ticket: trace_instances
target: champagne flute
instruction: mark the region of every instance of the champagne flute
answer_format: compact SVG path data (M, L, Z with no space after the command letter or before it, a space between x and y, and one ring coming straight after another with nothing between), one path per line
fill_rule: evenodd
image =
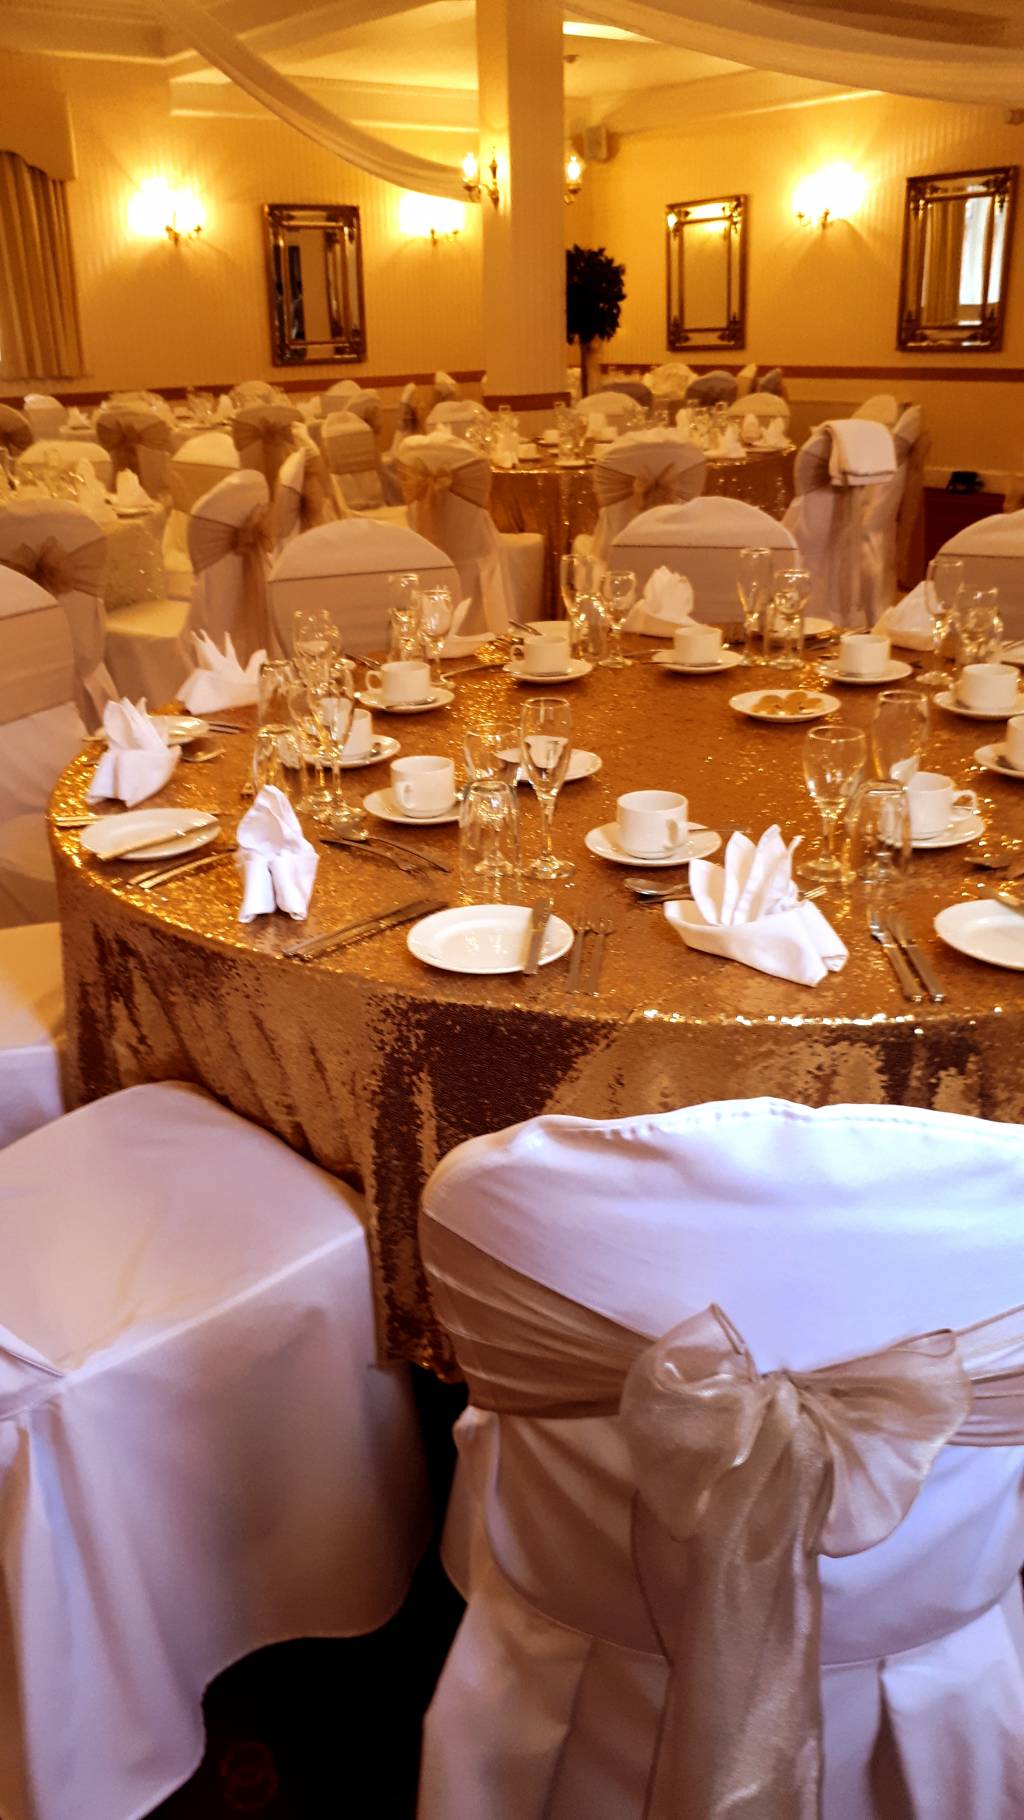
M565 882L574 875L575 865L556 857L552 843L552 823L557 797L567 773L572 747L571 708L566 698L547 696L527 698L523 708L521 728L522 758L527 777L535 792L542 811L544 838L543 853L526 869L534 876L546 882Z
M340 634L330 614L324 609L295 611L292 628L292 660L299 675L310 689L326 688L332 662L340 650Z
M444 585L421 590L419 600L420 641L425 656L434 667L431 674L431 690L443 687L443 679L440 673L440 662L446 639L451 628L454 611L454 605L450 589Z
M622 653L622 632L637 595L638 581L635 572L608 570L602 577L600 585L601 597L611 632L611 651L599 660L602 666L618 669L632 666L634 661Z
M567 553L559 558L559 588L566 615L572 626L576 641L581 647L585 646L589 627L585 602L590 593L591 571L591 558Z
M910 689L883 690L878 696L871 731L871 743L875 769L879 778L905 785L916 771L925 752L929 730L929 707L927 698Z
M772 551L766 547L744 547L739 550L737 560L737 589L742 611L745 636L745 661L752 665L763 664L766 645L765 613L772 594L774 578ZM759 637L761 641L761 651L757 651Z
M289 693L289 704L292 724L298 736L303 765L304 785L299 805L299 809L320 818L330 813L332 799L324 779L326 758L322 728L317 709L318 694L326 692L329 676L324 674L322 691L312 686L301 676L297 677ZM311 767L318 781L310 789L306 772L306 766Z
M856 728L840 726L810 728L804 740L803 767L807 788L821 815L825 852L801 862L801 875L830 884L846 882L853 874L836 852L836 840L839 823L860 784L866 764L867 744L864 733Z
M329 818L333 829L340 831L357 827L364 819L364 810L347 801L341 782L341 769L355 707L351 666L343 659L332 667L327 690L315 693L311 699L322 748L330 765L331 773Z
M389 619L392 635L392 655L400 660L416 657L420 628L420 576L416 571L390 572L386 578L389 603Z
M942 664L942 647L949 630L964 574L964 564L961 559L937 556L930 562L924 587L925 601L932 623L934 667L919 675L919 681L927 686L938 688L947 686L951 680Z

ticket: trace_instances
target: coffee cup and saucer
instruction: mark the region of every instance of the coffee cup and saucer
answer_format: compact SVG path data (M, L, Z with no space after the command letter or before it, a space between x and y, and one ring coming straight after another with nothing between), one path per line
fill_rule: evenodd
M369 794L363 801L366 811L379 819L404 825L440 825L456 821L460 813L455 786L455 768L451 758L432 755L416 755L398 759L390 765L390 787Z
M876 686L897 681L910 675L913 667L904 661L892 658L890 639L883 634L872 632L852 632L840 636L838 659L830 661L822 666L823 672L833 681L862 686Z
M672 648L655 652L652 661L660 667L681 674L708 674L734 667L745 661L741 654L727 650L723 644L723 635L721 626L690 622L674 629Z
M912 846L918 850L939 850L966 844L982 834L987 824L979 809L978 799L973 789L958 790L948 775L918 770L905 785L910 817Z
M571 647L571 628L568 621L553 621L537 622L530 635L525 637L513 656L503 667L505 673L518 682L534 684L553 684L576 680L590 673L593 665L585 659L573 657Z
M951 712L970 718L1004 718L1024 712L1024 694L1020 689L1019 671L1013 664L991 662L964 665L959 672L954 690L939 691L935 698L937 704Z
M358 700L370 709L399 713L416 713L448 705L454 698L452 690L432 684L429 666L421 660L400 659L383 663L377 669L367 668L363 689L356 692Z
M634 866L663 867L688 863L690 859L707 857L721 846L721 838L718 833L690 820L686 797L676 792L661 790L640 790L626 793L618 798L616 820L590 830L584 838L588 851L614 863Z
M989 771L1002 776L1024 780L1024 714L1010 719L1007 723L1005 741L979 747L974 754L976 761Z

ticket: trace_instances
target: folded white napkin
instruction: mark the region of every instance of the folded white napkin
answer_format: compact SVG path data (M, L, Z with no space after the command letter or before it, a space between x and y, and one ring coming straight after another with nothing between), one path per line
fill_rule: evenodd
M117 477L115 495L117 504L123 506L134 506L150 505L154 503L135 474L129 469L121 469Z
M653 571L647 582L642 595L632 608L625 624L625 630L636 633L657 636L672 632L675 628L691 619L694 599L692 586L688 578L662 565Z
M773 417L768 419L764 426L762 440L763 445L769 447L783 447L788 439L788 431L786 425L781 417Z
M761 425L757 416L753 413L747 413L742 420L740 432L743 443L754 444L760 441L761 435Z
M926 605L926 582L922 581L898 602L889 607L880 615L873 628L874 632L886 634L895 645L917 651L931 651L933 647L932 621Z
M180 759L180 749L168 745L166 729L154 723L147 712L144 698L137 706L126 698L108 702L103 712L103 726L107 739L107 748L98 763L87 792L89 802L116 797L130 807L159 791L167 783Z
M68 408L66 428L80 429L89 427L91 419L80 407L74 406Z
M892 434L884 425L865 418L829 420L825 427L831 432L829 471L833 482L849 485L880 484L895 473L895 452ZM781 419L771 419L768 429L781 424Z
M179 689L180 699L192 714L201 715L211 711L254 705L257 701L260 667L266 660L266 650L255 651L244 670L239 662L230 634L226 634L223 650L203 631L193 635L196 659L196 666Z
M262 788L237 827L239 850L237 862L244 880L243 900L238 919L244 923L280 908L295 920L305 920L318 866L317 852L305 837L288 797L276 786L269 785Z
M718 453L724 456L732 458L743 456L746 452L738 430L734 422L730 420L719 437L718 448Z
M456 605L453 611L452 623L443 647L443 655L447 657L459 656L473 650L488 637L488 630L468 634L464 634L461 629L473 604L472 597L466 597Z
M736 960L753 968L794 982L812 986L844 966L849 955L846 947L814 903L800 900L792 875L792 858L801 836L786 846L777 825L772 825L755 844L743 833L733 833L726 848L723 865L701 860L691 860L689 875L694 905L703 921L687 921L687 905L667 904L664 913L688 946Z

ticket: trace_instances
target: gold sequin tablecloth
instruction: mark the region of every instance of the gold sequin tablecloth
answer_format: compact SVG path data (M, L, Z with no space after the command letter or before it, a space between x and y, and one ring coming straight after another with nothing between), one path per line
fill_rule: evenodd
M452 1363L426 1297L415 1232L420 1188L438 1158L463 1139L544 1112L606 1117L769 1093L805 1103L906 1103L1017 1121L1024 1119L1024 977L960 958L931 934L934 911L978 888L962 850L915 856L905 895L910 924L938 967L949 995L944 1005L904 1003L880 949L868 939L858 897L825 906L852 951L848 966L812 991L685 948L658 909L636 906L623 887L621 869L590 856L583 833L613 817L616 796L628 787L671 786L688 793L693 816L724 832L780 821L786 835L817 826L801 777L802 728L751 723L728 708L729 695L756 680L743 668L713 679L685 678L641 664L625 672L596 671L571 688L575 744L602 754L600 774L565 787L556 812L556 847L577 861L577 882L556 894L556 910L572 921L590 902L614 919L600 998L568 995L564 961L534 977L468 978L429 970L409 955L401 928L305 966L280 954L297 927L277 916L239 925L240 885L231 860L148 895L131 884L131 865L101 866L82 853L77 833L54 833L65 952L72 1100L79 1102L143 1080L190 1079L366 1192L383 1352L447 1371ZM422 894L419 881L351 850L323 845L309 933ZM450 709L388 721L406 752L459 752L462 725L511 722L526 695L500 673L464 676ZM1024 835L1024 786L979 770L971 755L999 726L935 712L929 763L977 789L998 828ZM222 738L223 758L204 766L180 765L160 801L217 808L232 836L251 745L248 736ZM73 762L54 795L57 809L80 810L96 751ZM415 830L416 842L455 864L458 833L450 826ZM867 725L875 692L840 688L845 721ZM538 809L527 791L520 792L526 852L537 848ZM386 769L347 773L359 796L386 781ZM455 876L438 893L455 897Z

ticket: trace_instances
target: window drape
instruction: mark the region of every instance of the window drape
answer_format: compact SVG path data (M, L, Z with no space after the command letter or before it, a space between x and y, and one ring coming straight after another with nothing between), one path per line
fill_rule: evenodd
M75 378L83 371L82 345L65 185L11 152L0 151L0 380Z

